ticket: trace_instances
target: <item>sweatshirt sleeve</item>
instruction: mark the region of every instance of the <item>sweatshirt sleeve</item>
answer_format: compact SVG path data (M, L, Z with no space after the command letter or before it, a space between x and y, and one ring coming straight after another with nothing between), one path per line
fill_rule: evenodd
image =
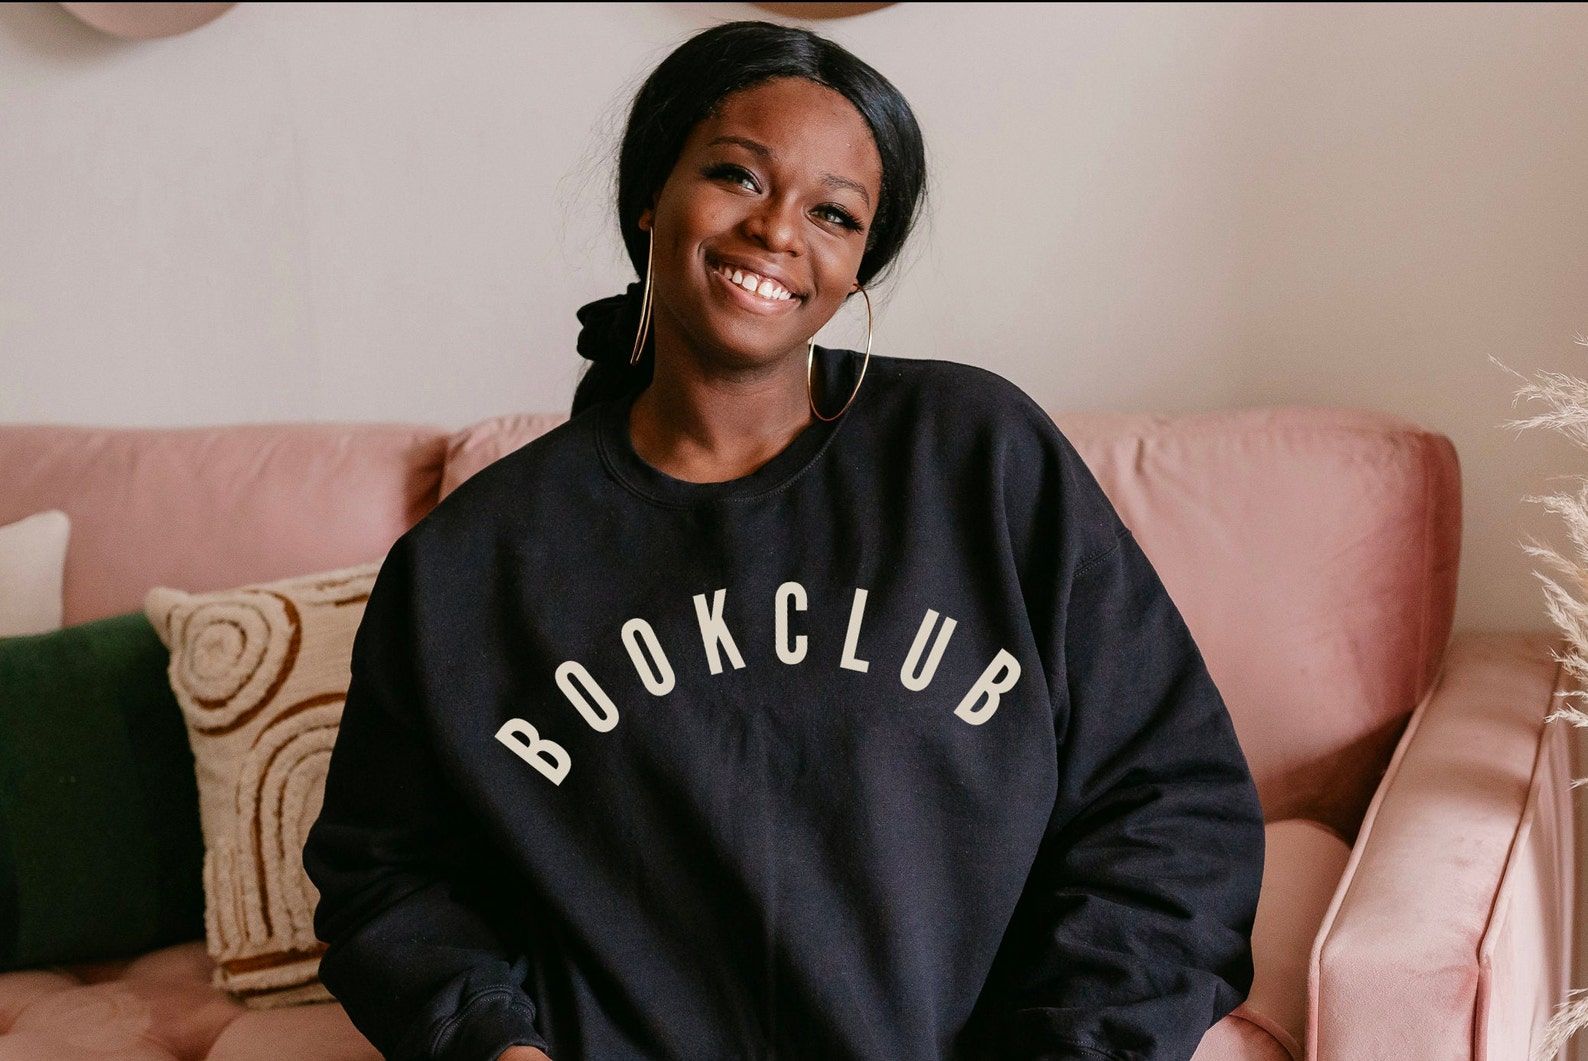
M1266 844L1257 790L1228 712L1186 624L1147 557L1067 438L1039 411L1041 449L1016 475L1027 487L1012 523L1029 550L1023 570L1055 711L1058 790L1048 827L994 969L995 1057L1049 1061L1189 1061L1208 1029L1247 998L1253 978L1251 942Z
M511 1044L549 1048L535 1027L536 1007L522 988L529 961L508 948L486 919L483 889L489 874L467 817L439 770L416 704L420 688L410 641L411 577L407 535L392 548L378 573L354 640L349 687L326 778L322 810L307 835L302 865L320 894L313 916L314 934L328 945L320 960L319 979L341 1003L354 1025L388 1058L398 1061L492 1061Z

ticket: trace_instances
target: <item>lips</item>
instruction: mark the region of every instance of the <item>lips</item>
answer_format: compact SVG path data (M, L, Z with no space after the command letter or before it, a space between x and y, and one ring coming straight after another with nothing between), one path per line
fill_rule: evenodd
M762 280L770 279L792 295L794 300L803 302L804 298L796 286L785 275L769 266L763 266L749 259L730 256L721 256L713 254L707 256L707 263L710 268L724 267L754 274Z
M721 292L735 307L759 316L778 316L788 314L800 305L800 299L796 297L779 301L770 300L749 291L729 279L716 267L708 267L708 284Z

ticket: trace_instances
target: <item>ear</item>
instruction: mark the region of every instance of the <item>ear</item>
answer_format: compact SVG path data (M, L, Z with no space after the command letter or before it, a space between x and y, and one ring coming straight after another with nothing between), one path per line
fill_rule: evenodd
M655 220L655 209L653 200L652 205L644 208L638 218L637 225L643 230L649 230L653 228Z

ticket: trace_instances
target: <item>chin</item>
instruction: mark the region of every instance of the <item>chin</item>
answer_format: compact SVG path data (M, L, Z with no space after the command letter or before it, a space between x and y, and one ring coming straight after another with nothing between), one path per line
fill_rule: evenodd
M738 341L734 336L726 335L717 345L720 350L732 359L734 363L742 365L762 365L775 363L787 353L790 343L776 342L769 344L764 339L758 340Z
M710 306L703 315L704 326L699 333L710 347L718 350L738 364L763 364L775 362L796 344L803 350L805 343L790 334L786 326L725 313Z

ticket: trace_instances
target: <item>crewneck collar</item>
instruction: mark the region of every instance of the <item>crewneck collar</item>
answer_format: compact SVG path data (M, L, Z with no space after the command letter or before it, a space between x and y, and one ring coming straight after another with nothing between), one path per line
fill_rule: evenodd
M596 419L596 440L604 466L622 485L649 501L672 507L687 507L699 504L760 497L783 489L807 468L865 403L867 387L876 382L870 373L846 411L833 422L814 418L787 446L754 471L742 477L716 482L700 483L674 478L651 465L635 451L629 429L629 415L639 391L604 402ZM815 346L814 387L818 406L828 413L842 406L852 393L863 355L855 351L827 348Z

